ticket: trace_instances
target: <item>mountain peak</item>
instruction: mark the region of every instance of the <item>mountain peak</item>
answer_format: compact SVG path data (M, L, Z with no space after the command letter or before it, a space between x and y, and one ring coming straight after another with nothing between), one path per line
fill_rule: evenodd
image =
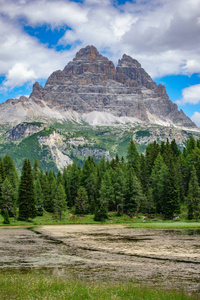
M95 61L101 58L103 58L103 57L93 45L89 45L84 48L80 49L76 54L75 59L74 57L73 61L82 60L80 61L84 60Z
M122 59L118 61L118 67L127 67L131 68L129 67L141 68L141 64L135 59L132 58L132 57L125 54L123 54Z

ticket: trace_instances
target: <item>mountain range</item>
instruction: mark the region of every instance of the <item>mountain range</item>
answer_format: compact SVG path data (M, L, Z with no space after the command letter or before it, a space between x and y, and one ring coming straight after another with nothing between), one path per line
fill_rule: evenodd
M130 139L134 138L142 152L146 144L155 140L159 141L176 138L180 147L184 146L186 140L192 134L198 138L200 130L198 126L179 109L169 98L163 85L155 83L138 61L125 54L119 60L116 68L112 61L100 54L94 46L88 46L79 50L74 59L67 64L64 69L53 72L49 77L43 87L37 82L33 84L32 92L29 97L22 96L18 99L10 99L0 105L0 156L9 152L20 165L23 158L29 154L33 159L34 155L42 161L43 168L61 168L75 159L82 163L87 155L94 155L98 160L104 153L108 159L118 152L125 156L125 147ZM24 143L29 145L31 141L31 146L27 154L23 147Z

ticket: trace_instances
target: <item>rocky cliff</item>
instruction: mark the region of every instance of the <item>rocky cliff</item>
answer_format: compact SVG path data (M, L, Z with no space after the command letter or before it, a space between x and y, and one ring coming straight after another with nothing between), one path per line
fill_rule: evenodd
M25 138L32 135L33 134L38 132L42 130L44 127L42 123L35 123L31 124L27 123L22 123L12 128L6 135L5 140L8 141L14 141Z
M62 71L60 70L51 74L44 87L40 86L37 82L33 85L33 89L29 98L23 97L19 99L10 99L5 103L0 105L1 112L0 121L5 123L9 120L14 123L19 123L25 121L41 120L46 122L50 119L84 121L92 125L109 125L115 123L142 123L153 124L198 130L197 126L185 115L183 111L178 111L177 105L170 101L164 86L156 84L142 67L138 61L124 54L118 63L117 67L105 57L99 53L94 46L88 46L79 51L73 60L66 65Z

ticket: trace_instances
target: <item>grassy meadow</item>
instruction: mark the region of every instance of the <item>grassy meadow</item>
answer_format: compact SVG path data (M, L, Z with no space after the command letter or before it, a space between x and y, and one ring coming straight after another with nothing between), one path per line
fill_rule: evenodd
M10 224L7 225L3 224L3 218L0 214L0 226L12 226L47 225L84 224L124 224L131 228L142 228L163 229L200 229L200 222L189 221L183 216L178 219L174 220L164 220L159 216L154 216L154 218L149 218L140 214L136 217L131 217L125 214L118 217L116 213L108 212L108 218L103 222L98 222L94 221L94 215L76 215L69 211L63 212L61 220L55 215L51 213L44 212L43 216L38 216L34 219L30 219L29 222L15 220L14 218L10 218Z
M0 274L0 300L18 300L39 299L48 300L52 299L67 300L79 300L89 299L102 300L106 299L111 300L123 299L152 300L193 300L198 299L194 296L190 295L186 295L183 291L179 292L174 290L166 291L159 289L145 287L145 286L130 282L105 283L95 282L87 282L74 279L63 279L55 275L47 275L37 271L33 271L29 273L16 273L8 272Z

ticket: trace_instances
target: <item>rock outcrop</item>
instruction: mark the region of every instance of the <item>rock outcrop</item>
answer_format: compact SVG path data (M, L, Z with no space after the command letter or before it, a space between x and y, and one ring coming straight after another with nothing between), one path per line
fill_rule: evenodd
M26 123L22 123L12 128L12 130L7 133L5 139L8 141L14 141L25 138L32 135L33 134L38 132L42 130L45 127L41 124L37 123L33 124Z
M125 54L119 61L116 68L112 62L98 52L94 46L88 46L79 51L73 60L64 67L63 71L59 70L51 74L44 87L40 86L37 82L33 85L33 90L28 100L22 98L23 106L20 106L23 121L26 120L26 115L31 121L31 116L41 116L41 118L49 117L64 120L69 119L79 121L83 120L91 124L100 125L104 125L108 116L111 123L123 123L130 122L149 123L198 130L198 127L185 115L183 111L179 111L176 104L172 103L167 94L164 86L156 84L142 67L138 61ZM4 103L4 110L10 111L15 110L15 104L13 99L11 108L9 102L6 108ZM16 113L10 113L18 120ZM16 100L16 104L19 108L19 100ZM36 112L30 113L31 110ZM98 112L101 117L98 117ZM0 117L1 122L3 117Z

